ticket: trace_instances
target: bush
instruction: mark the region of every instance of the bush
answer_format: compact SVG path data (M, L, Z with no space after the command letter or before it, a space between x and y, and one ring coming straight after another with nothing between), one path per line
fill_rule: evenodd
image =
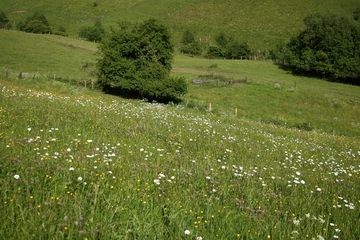
M93 26L85 27L81 28L79 33L79 37L89 41L98 42L100 42L102 39L105 33L105 31L100 21L98 19L94 24Z
M44 14L36 13L32 16L27 18L25 22L24 23L20 21L17 26L18 30L28 32L40 34L45 33L51 33L51 30L48 22Z
M306 29L296 37L292 39L287 46L289 50L287 56L289 64L302 72L306 73L315 74L322 77L342 82L356 84L360 85L360 29L354 20L333 14L318 14L310 15L304 19Z
M179 50L183 53L194 55L201 55L202 51L200 44L195 40L195 36L194 35L190 30L186 30L183 35L182 37L181 44L182 44Z
M9 20L6 15L3 11L0 11L0 28L5 29L11 29L12 26Z
M105 91L121 95L148 99L166 102L175 100L187 91L187 86L184 78L178 78L170 77L171 64L173 57L173 46L170 41L170 36L166 28L154 19L150 19L140 24L131 24L127 22L122 22L117 30L113 29L111 34L105 38L99 47L101 58L97 61L97 66L99 74L99 83Z

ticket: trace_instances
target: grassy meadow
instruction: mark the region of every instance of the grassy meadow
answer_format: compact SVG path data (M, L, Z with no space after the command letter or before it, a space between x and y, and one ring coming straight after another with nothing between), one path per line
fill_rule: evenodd
M92 78L82 66L96 62L97 44L49 35L36 35L12 31L0 30L0 222L0 239L273 239L358 239L360 219L360 87L352 86L292 75L270 62L218 60L195 58L176 53L173 66L172 74L185 77L189 83L189 92L183 97L183 103L164 105L106 95L79 84L69 83L70 79L86 80ZM248 79L236 84L219 83L196 85L190 82L201 75L220 76L232 81ZM17 79L21 70L23 78Z
M63 25L70 37L77 37L80 27L91 26L96 19L100 19L105 27L116 26L117 22L121 20L137 21L155 17L167 25L174 37L174 43L178 43L183 32L188 29L194 32L203 43L213 43L213 37L221 31L230 33L242 41L246 41L254 51L267 51L281 40L287 40L303 28L303 20L308 14L318 12L332 12L350 17L355 9L360 6L358 0L319 0L315 1L311 0L298 1L294 0L269 0L265 1L261 0L250 1L240 0L217 1L211 0L164 0L160 2L156 0L139 1L127 0L110 1L112 0L77 1L75 5L71 0L56 1L44 0L40 1L32 0L0 0L0 10L4 11L14 25L37 11L45 14L51 26L58 29Z
M276 126L223 114L213 114L180 105L153 104L103 95L87 89L45 79L21 79L0 77L0 169L1 175L0 196L0 239L290 239L356 239L360 235L359 220L360 140L356 138ZM252 85L260 90L267 87Z

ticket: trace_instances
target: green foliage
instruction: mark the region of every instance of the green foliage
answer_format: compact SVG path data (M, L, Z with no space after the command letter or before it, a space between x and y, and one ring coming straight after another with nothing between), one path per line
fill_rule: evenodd
M213 46L209 47L207 52L207 56L213 58L239 59L246 59L250 56L251 52L250 48L246 42L241 43L232 36L222 32L216 36L215 39L217 46Z
M359 7L358 6L356 10L353 14L353 17L355 21L360 21L360 6Z
M250 48L246 43L242 43L235 41L233 41L227 45L225 51L225 57L228 59L246 59L250 56L251 52Z
M7 29L11 29L11 27L12 27L10 22L8 18L4 12L2 11L0 11L0 28Z
M303 20L307 28L296 37L292 39L288 45L290 52L287 57L291 65L302 71L316 74L320 76L325 77L339 81L344 82L359 84L360 74L360 28L355 22L345 17L333 14L322 14L319 13L310 15Z
M161 100L167 101L170 98L175 98L179 97L186 92L185 80L182 78L170 78L171 63L173 58L173 46L170 41L170 36L166 27L160 24L155 19L151 19L139 24L131 24L127 22L120 23L119 28L113 30L109 37L104 40L100 46L101 57L98 61L97 65L99 72L99 84L106 90L120 94L125 93L142 98Z
M187 29L183 34L181 42L180 52L193 55L201 55L202 51L200 44L196 40L194 35L191 31Z
M85 39L89 41L98 42L100 42L105 34L105 30L100 20L96 20L93 26L84 27L80 29L79 36L81 38Z
M17 26L18 30L33 33L40 34L47 33L51 33L51 30L48 22L44 14L43 14L36 12L35 14L27 18L25 22L24 23L20 21Z
M206 56L209 58L222 58L224 56L224 52L223 49L217 46L210 46L207 51Z

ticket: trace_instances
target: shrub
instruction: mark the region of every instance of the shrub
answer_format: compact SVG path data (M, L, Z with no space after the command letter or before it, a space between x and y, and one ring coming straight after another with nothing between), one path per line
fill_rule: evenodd
M118 29L113 29L111 34L103 41L99 48L102 57L97 61L97 66L99 73L99 83L105 91L122 95L166 102L171 100L175 100L187 91L187 86L184 78L176 78L170 77L171 64L173 57L173 46L170 41L170 36L166 28L154 19L150 19L140 24L131 24L127 22L122 22Z
M45 33L51 33L51 30L48 22L44 14L36 13L30 17L28 17L24 23L20 21L17 26L18 30L28 32L40 34Z
M12 26L9 20L6 15L3 11L0 11L0 28L7 29L11 29Z
M202 51L200 44L195 40L195 36L194 35L190 30L186 30L183 35L182 37L180 51L183 53L195 55L201 55Z
M102 25L100 21L101 20L96 20L93 26L85 27L81 28L79 33L79 37L89 41L98 42L100 42L102 39L105 33L105 30Z

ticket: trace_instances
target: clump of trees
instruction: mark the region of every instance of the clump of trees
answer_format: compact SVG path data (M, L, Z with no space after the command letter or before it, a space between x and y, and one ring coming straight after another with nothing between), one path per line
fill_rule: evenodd
M100 20L96 20L93 26L84 27L80 29L79 33L79 37L86 40L96 42L100 42L103 37L105 34L105 30Z
M201 55L202 51L201 47L198 41L196 41L195 36L191 31L187 29L183 34L182 36L180 50L183 54L184 53L192 55Z
M36 12L31 16L26 19L25 22L20 21L17 25L17 29L21 31L39 34L48 33L52 33L49 23L44 14Z
M207 56L213 58L239 59L247 59L251 56L251 52L250 48L247 43L239 41L232 36L226 34L222 32L215 37L216 46L211 46L209 47L207 52Z
M150 101L155 100L162 102L177 101L181 96L187 92L187 84L184 78L174 77L170 76L171 67L174 49L170 41L170 36L166 27L158 22L154 19L150 19L141 23L133 24L126 22L120 22L118 29L112 29L111 33L103 40L99 47L101 58L97 61L98 77L98 82L104 91L128 97L145 98Z
M336 81L360 85L360 25L352 19L345 17L329 13L323 14L317 13L307 16L304 20L305 26L305 30L301 32L298 36L292 38L286 46L282 45L278 47L278 52L284 60L298 72L314 75Z
M12 26L7 16L6 15L3 11L0 11L0 28L5 29L11 29L12 27Z

